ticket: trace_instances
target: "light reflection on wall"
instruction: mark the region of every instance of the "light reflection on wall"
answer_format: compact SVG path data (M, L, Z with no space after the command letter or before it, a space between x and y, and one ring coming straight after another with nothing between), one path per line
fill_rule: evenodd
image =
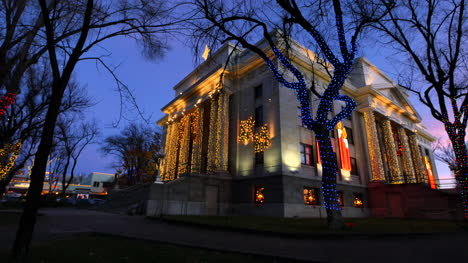
M286 149L283 154L283 160L285 167L286 165L286 170L288 170L292 172L298 172L301 166L299 152L298 150Z

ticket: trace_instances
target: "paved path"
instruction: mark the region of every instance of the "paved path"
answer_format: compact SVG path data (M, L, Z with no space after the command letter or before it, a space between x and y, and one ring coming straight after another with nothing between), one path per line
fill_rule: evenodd
M294 258L306 260L326 262L457 262L464 262L468 256L468 235L460 234L408 237L368 238L361 238L341 240L323 240L297 239L227 231L220 231L168 223L147 219L141 216L131 216L76 209L44 209L40 211L43 215L38 218L34 242L39 242L50 239L78 233L97 232L140 239L144 239L183 245L229 251ZM0 226L0 243L2 247L11 245L14 237L15 228Z

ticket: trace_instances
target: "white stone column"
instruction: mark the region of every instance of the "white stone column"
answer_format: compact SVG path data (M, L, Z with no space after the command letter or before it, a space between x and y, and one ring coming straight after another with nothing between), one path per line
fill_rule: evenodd
M381 151L379 143L375 119L374 112L370 110L363 112L365 124L365 128L367 137L367 142L370 162L372 175L372 181L385 181L385 179L382 159L381 156Z
M190 122L190 115L188 114L184 116L183 116L180 123L182 131L181 133L181 137L177 139L179 139L181 144L180 147L178 165L178 171L176 177L177 177L181 174L189 173L188 168L188 163L190 156L189 157L190 135L190 129L191 131Z
M411 153L410 147L407 134L405 128L402 127L398 129L400 140L402 144L403 148L402 158L403 170L406 177L408 183L416 183L416 179L414 169L413 163L413 159Z
M399 184L404 183L404 181L398 160L396 149L391 122L391 121L387 119L383 123L384 146L386 151L387 160L390 174L390 183Z
M228 141L229 109L229 95L222 90L218 98L218 105L216 139L216 153L215 162L216 170L222 172L226 172L228 165L228 145L229 141Z
M163 178L162 177L163 181L175 180L175 175L177 156L177 152L179 145L178 132L179 128L179 124L175 122L171 124L170 123L168 130L169 130L168 135L166 139L166 143L165 170L165 174Z
M413 165L415 170L416 180L419 183L426 183L428 182L425 165L422 157L421 154L419 145L417 141L417 134L413 134L409 136L409 141L412 155L413 159Z
M207 162L207 172L211 172L212 173L216 172L216 161L218 149L217 151L216 147L217 132L218 124L217 125L218 116L217 118L218 112L218 95L214 95L210 102L210 112L209 135L208 141Z
M191 167L191 172L194 173L200 173L201 167L201 154L203 138L203 122L204 108L200 106L198 106L196 114L197 114L196 123L194 123L194 129L195 137L193 143Z

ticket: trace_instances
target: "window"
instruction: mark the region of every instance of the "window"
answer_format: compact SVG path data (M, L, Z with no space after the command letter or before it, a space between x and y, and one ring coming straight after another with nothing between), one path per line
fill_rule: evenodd
M264 187L262 186L255 186L254 189L254 201L257 206L262 205L264 202Z
M258 127L263 125L263 106L258 106L257 108L256 106L255 113L255 126L257 126Z
M304 187L303 192L304 204L307 205L312 205L314 206L319 204L318 192L318 188Z
M352 129L348 127L345 127L347 135L347 139L349 144L354 144L354 140L353 133Z
M312 163L313 157L313 147L310 145L305 144L301 144L301 164L313 166L313 161Z
M351 164L351 174L356 175L358 175L358 171L357 162L356 158L352 157L350 158Z
M93 187L99 187L100 183L96 181L94 182L93 183Z
M264 162L264 153L263 151L261 152L256 152L255 155L255 164L263 164Z
M256 86L254 89L254 93L255 99L260 98L263 96L263 89L262 85L258 85L260 86Z
M354 193L354 203L353 201L354 207L359 208L363 208L364 206L363 201L363 197L362 193Z
M337 192L338 196L338 202L340 207L343 207L344 205L344 198L343 191L339 191Z

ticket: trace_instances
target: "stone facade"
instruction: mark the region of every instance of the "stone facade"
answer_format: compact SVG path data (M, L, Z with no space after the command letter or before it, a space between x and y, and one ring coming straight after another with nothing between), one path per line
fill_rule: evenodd
M302 127L296 94L278 83L261 59L244 50L226 44L178 84L174 88L176 97L161 110L167 115L158 122L165 130L165 158L162 163L160 177L166 183L154 185L148 206L148 215L169 214L190 214L247 215L289 217L325 217L321 193L321 164L318 159L317 146L313 132ZM366 217L370 215L367 185L372 182L391 184L425 183L438 180L430 145L434 139L421 124L421 118L408 100L409 95L365 58L359 58L341 92L356 99L358 106L350 118L341 122L342 128L333 132L334 149L337 154L340 170L337 178L344 217ZM310 65L305 48L295 44L291 50L294 64L301 70L310 84L314 75L315 84L320 94L330 80L320 65ZM269 145L266 150L255 153L255 143L266 142L257 136L261 130L261 126L267 127ZM243 142L239 139L242 133L241 122L250 118L255 121ZM333 116L342 110L344 105L337 101L333 106ZM312 112L316 111L318 99L311 95ZM306 203L305 192L315 193L310 197L313 203ZM230 64L225 67L226 57L233 52ZM345 160L350 162L351 169L343 169ZM261 187L262 202L255 202ZM430 174L426 167L426 159L432 167ZM340 154L340 149L347 149L347 155Z

